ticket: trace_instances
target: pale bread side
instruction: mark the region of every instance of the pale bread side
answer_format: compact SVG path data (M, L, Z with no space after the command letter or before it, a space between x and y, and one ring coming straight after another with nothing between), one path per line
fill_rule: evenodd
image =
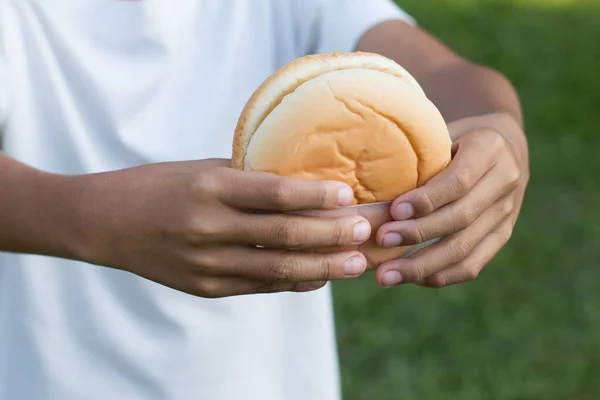
M238 169L244 169L244 160L247 148L252 136L271 111L281 102L283 98L291 93L299 86L308 81L328 72L351 69L361 69L374 70L396 76L417 89L423 96L425 95L418 83L409 72L395 62L381 55L361 52L352 53L335 53L323 55L310 55L299 58L285 65L264 81L257 89L246 104L239 118L234 135L232 154L232 167Z

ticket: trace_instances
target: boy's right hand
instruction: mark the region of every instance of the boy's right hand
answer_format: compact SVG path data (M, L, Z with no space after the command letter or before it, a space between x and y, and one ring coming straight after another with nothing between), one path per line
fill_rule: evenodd
M348 186L335 182L319 182L280 177L268 174L243 172L231 169L229 160L203 160L201 161L154 164L101 174L74 177L80 190L77 202L86 237L82 239L81 260L124 270L187 293L210 298L256 293L314 290L324 285L326 281L357 277L366 269L366 259L358 252L319 254L292 250L350 246L366 241L371 233L367 220L357 216L329 219L289 215L285 211L335 209L350 204L354 194Z

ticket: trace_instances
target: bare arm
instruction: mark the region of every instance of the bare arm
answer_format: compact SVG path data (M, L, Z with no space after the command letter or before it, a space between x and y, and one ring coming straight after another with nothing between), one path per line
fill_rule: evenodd
M362 274L367 266L364 256L355 251L321 254L293 251L289 249L345 247L366 241L370 232L369 225L362 217L344 217L336 219L321 219L285 214L281 210L334 209L352 202L351 189L339 183L310 181L232 170L229 160L209 160L151 164L117 171L87 175L55 175L31 168L0 152L0 251L46 255L77 260L127 271L182 291L204 297L222 297L255 293L316 290L330 280L354 278ZM247 210L277 211L263 215L245 212Z
M31 253L69 258L75 257L76 252L73 247L81 240L81 233L77 232L76 211L75 203L76 199L75 193L68 188L68 178L39 171L14 160L0 151L0 251Z

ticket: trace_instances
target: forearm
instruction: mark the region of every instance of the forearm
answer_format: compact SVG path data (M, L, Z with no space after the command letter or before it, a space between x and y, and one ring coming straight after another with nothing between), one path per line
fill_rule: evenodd
M0 217L0 251L46 255L67 258L77 258L77 244L83 232L79 232L77 220L79 220L76 204L77 200L77 189L73 186L69 177L46 173L29 167L11 158L0 152Z
M505 77L497 72L482 66L475 65L463 60L446 65L432 71L427 75L423 76L420 81L427 95L438 107L448 123L465 118L489 114L504 113L513 117L518 123L522 125L522 114L519 99L513 87Z

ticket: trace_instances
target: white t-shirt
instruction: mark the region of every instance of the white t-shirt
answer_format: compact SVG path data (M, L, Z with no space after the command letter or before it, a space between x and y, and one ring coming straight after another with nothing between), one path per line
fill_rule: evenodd
M303 54L352 50L360 37L371 26L388 19L410 18L387 0L0 0L0 107L7 122L4 131L4 150L16 159L43 170L67 174L79 174L118 169L145 163L230 156L232 133L241 108L257 86L277 68ZM5 400L297 400L333 400L339 398L338 366L329 286L314 293L247 296L215 300L192 297L127 273L81 263L45 257L0 253L0 399ZM7 94L9 107L3 106Z

